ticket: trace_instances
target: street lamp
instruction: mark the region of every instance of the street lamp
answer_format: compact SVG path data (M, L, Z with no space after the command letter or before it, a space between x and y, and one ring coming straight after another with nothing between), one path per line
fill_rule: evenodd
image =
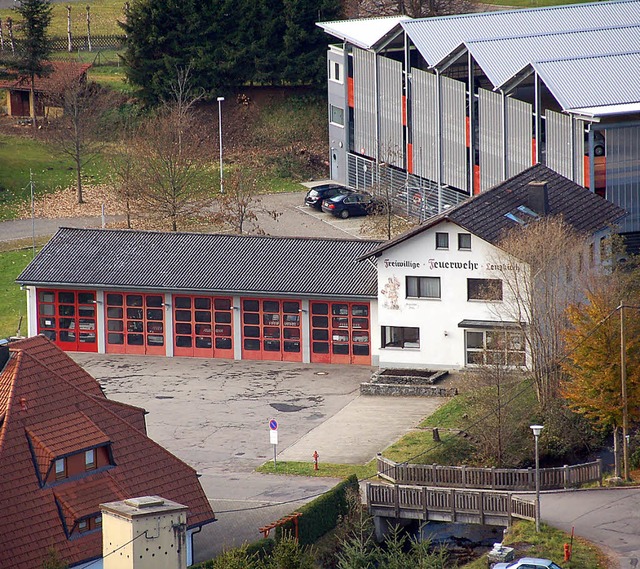
M219 124L219 151L220 173L220 194L224 193L223 184L223 153L222 138L221 103L225 100L224 97L217 97L218 106Z
M535 443L535 476L536 498L536 532L540 532L540 485L539 466L539 462L538 439L544 427L540 425L532 425L530 427L533 432Z

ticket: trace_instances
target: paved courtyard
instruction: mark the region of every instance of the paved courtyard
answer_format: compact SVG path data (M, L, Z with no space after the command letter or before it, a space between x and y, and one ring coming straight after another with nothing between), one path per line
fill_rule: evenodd
M295 510L300 504L332 487L337 480L256 474L255 468L273 457L273 449L269 442L268 420L277 418L279 436L278 455L281 460L311 460L316 449L321 461L363 464L414 427L442 403L442 399L359 396L359 384L370 377L372 368L361 366L337 366L280 362L263 362L89 354L69 354L101 383L109 398L145 408L149 412L146 418L149 436L196 469L201 475L200 480L219 520L196 535L197 561L209 558L222 550L259 537L257 528Z

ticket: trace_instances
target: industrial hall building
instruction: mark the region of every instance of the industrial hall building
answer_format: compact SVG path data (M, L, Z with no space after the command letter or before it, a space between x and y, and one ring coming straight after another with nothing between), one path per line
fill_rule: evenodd
M397 207L424 220L539 163L603 196L629 213L620 226L620 233L640 233L640 1L616 1L416 19L405 17L378 18L318 23L336 42L328 51L329 128L331 179L370 192L392 187Z

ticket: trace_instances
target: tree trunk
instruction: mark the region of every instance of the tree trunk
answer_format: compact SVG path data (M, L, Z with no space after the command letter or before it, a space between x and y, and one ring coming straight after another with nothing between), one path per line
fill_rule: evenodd
M79 159L76 159L76 165L77 187L77 204L84 204L83 195L83 191L81 175L81 163Z
M614 473L615 477L620 477L620 463L619 458L618 435L618 430L620 429L616 425L613 430L613 442L614 464Z
M30 87L30 113L32 121L32 125L35 133L37 132L37 112L35 94L35 76L32 72L31 76Z

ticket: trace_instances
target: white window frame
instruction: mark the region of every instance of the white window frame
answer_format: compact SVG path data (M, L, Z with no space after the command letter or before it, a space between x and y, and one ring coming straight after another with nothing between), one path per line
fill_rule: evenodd
M406 289L406 298L416 299L420 299L441 300L441 278L432 276L411 276L407 275L405 283ZM422 288L422 280L426 281L437 282L437 286L438 292L437 296L421 294ZM410 295L409 291L410 289L409 285L410 279L416 281L417 295Z
M329 60L329 77L330 81L341 84L345 83L344 82L344 64L340 62L333 60ZM338 69L338 73L336 75L336 69Z
M467 301L470 302L503 302L504 296L504 291L503 282L501 279L481 278L467 278ZM500 298L491 298L471 297L470 284L471 281L485 281L487 284L492 283L500 283Z
M344 129L345 115L345 110L339 106L330 104L329 107L329 120L330 124L337 126ZM342 122L336 122L334 119L334 109L337 109L342 115Z
M382 349L399 349L420 350L420 327L392 326L381 326L381 345ZM405 340L405 331L410 329L412 333L417 331L417 342L412 342ZM390 341L394 338L400 341L399 343ZM391 331L396 331L395 336Z

